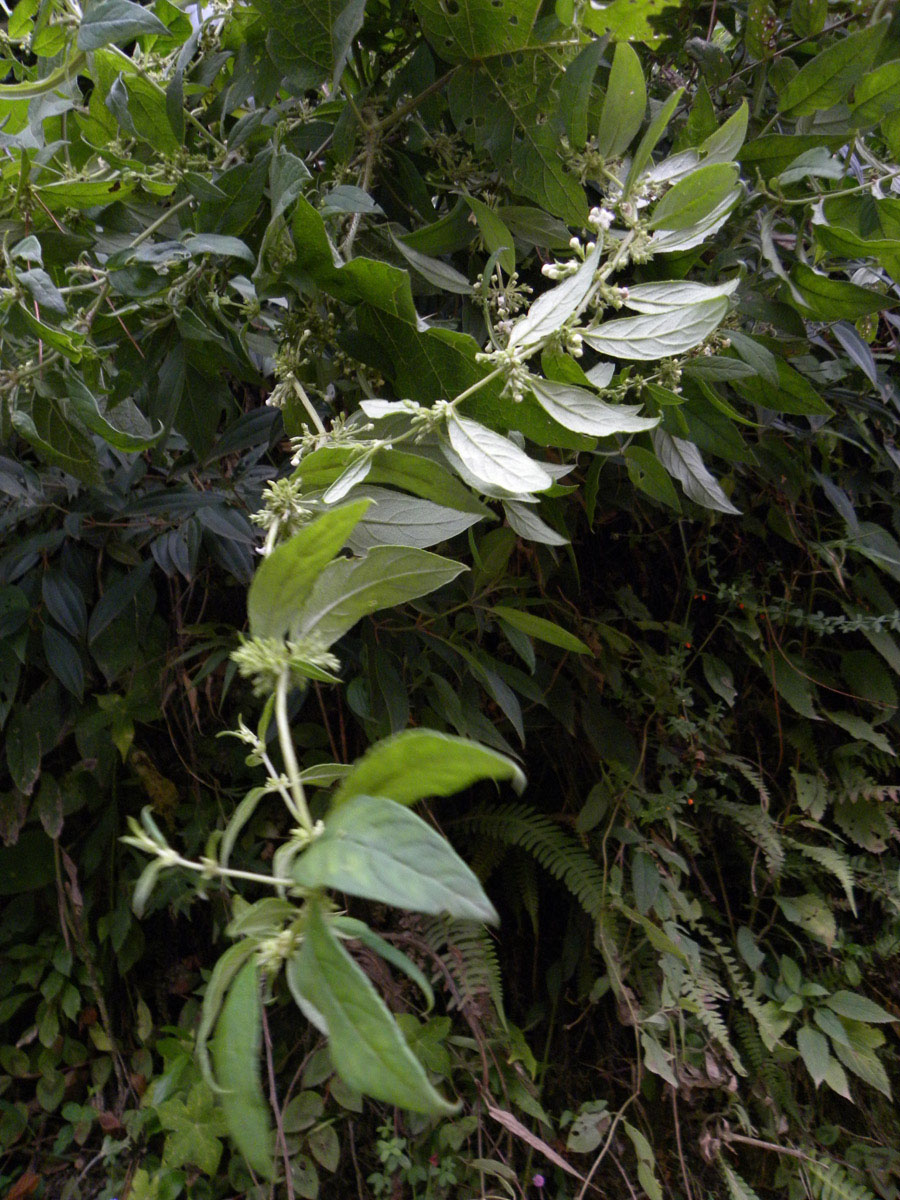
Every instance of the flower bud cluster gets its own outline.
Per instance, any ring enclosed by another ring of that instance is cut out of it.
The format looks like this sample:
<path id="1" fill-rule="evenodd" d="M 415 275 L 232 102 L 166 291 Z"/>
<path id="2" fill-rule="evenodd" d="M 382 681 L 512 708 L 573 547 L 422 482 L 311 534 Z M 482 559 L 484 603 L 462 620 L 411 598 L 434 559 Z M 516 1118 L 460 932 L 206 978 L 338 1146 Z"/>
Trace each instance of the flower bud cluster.
<path id="1" fill-rule="evenodd" d="M 269 483 L 263 493 L 263 508 L 250 516 L 250 520 L 267 531 L 276 522 L 282 534 L 289 537 L 295 533 L 307 523 L 312 515 L 312 510 L 302 503 L 301 484 L 297 481 L 286 478 Z"/>
<path id="2" fill-rule="evenodd" d="M 241 676 L 252 680 L 254 694 L 260 697 L 268 696 L 275 688 L 286 669 L 301 677 L 308 677 L 310 669 L 333 673 L 340 668 L 340 660 L 328 650 L 320 636 L 313 633 L 305 637 L 288 641 L 278 638 L 245 638 L 231 656 Z"/>
<path id="3" fill-rule="evenodd" d="M 521 357 L 518 347 L 494 350 L 476 355 L 476 361 L 489 364 L 492 369 L 502 368 L 505 380 L 502 394 L 517 403 L 523 399 L 528 389 L 528 382 L 530 375 L 527 365 Z"/>

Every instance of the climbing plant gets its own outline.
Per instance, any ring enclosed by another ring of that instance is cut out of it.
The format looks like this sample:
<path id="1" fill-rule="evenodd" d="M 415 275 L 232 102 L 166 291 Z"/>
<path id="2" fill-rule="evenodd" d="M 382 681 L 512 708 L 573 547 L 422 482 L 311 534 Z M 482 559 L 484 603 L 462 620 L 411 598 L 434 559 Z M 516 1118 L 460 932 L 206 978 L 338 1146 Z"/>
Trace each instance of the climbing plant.
<path id="1" fill-rule="evenodd" d="M 900 31 L 888 5 L 450 0 L 179 5 L 25 0 L 7 13 L 2 108 L 4 263 L 0 424 L 7 546 L 0 561 L 0 714 L 6 727 L 0 937 L 15 967 L 0 984 L 2 1172 L 18 1189 L 77 1196 L 396 1194 L 586 1196 L 591 1188 L 674 1195 L 897 1196 L 892 963 L 898 943 L 894 755 L 898 547 L 895 379 Z"/>

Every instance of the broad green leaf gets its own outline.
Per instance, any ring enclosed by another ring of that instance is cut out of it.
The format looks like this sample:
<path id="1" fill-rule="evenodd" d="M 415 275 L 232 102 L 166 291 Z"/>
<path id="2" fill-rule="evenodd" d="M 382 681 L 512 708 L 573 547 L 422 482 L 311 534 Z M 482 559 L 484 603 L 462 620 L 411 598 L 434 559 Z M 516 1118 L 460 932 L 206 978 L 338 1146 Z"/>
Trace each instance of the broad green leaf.
<path id="1" fill-rule="evenodd" d="M 890 1099 L 892 1094 L 888 1075 L 883 1065 L 873 1051 L 836 1043 L 834 1048 L 837 1056 L 848 1070 Z"/>
<path id="2" fill-rule="evenodd" d="M 652 434 L 654 449 L 660 462 L 667 472 L 680 482 L 686 496 L 703 507 L 731 515 L 739 515 L 739 510 L 732 504 L 719 484 L 706 467 L 698 449 L 693 443 L 670 435 L 658 427 Z"/>
<path id="3" fill-rule="evenodd" d="M 806 305 L 818 318 L 829 321 L 844 320 L 855 320 L 868 314 L 895 307 L 898 301 L 873 289 L 861 287 L 845 280 L 834 279 L 798 262 L 791 269 L 791 280 Z"/>
<path id="4" fill-rule="evenodd" d="M 680 0 L 613 0 L 609 3 L 599 5 L 589 4 L 582 10 L 581 17 L 585 27 L 599 34 L 608 33 L 615 40 L 621 42 L 638 40 L 654 48 L 661 40 L 653 25 L 653 18 L 664 14 L 665 10 L 677 6 Z"/>
<path id="5" fill-rule="evenodd" d="M 410 1050 L 390 1012 L 365 975 L 327 928 L 318 904 L 308 904 L 303 948 L 285 965 L 288 984 L 300 1009 L 309 1016 L 311 1010 L 328 1031 L 330 1056 L 338 1073 L 348 1085 L 381 1101 L 425 1114 L 450 1115 L 458 1109 L 444 1100 L 428 1081 L 424 1068 Z"/>
<path id="6" fill-rule="evenodd" d="M 216 1079 L 221 1090 L 218 1099 L 231 1137 L 253 1170 L 268 1180 L 274 1177 L 273 1159 L 274 1141 L 269 1107 L 264 1098 L 260 1079 L 261 1021 L 258 969 L 254 962 L 247 962 L 237 972 L 221 1010 L 211 1048 L 211 1053 Z"/>
<path id="7" fill-rule="evenodd" d="M 260 565 L 250 586 L 248 597 L 248 614 L 251 637 L 281 637 L 293 627 L 316 582 L 323 570 L 340 551 L 369 506 L 369 500 L 359 500 L 320 516 L 286 542 L 276 547 Z"/>
<path id="8" fill-rule="evenodd" d="M 782 90 L 777 103 L 778 110 L 794 118 L 830 108 L 845 98 L 852 87 L 866 75 L 873 63 L 887 29 L 888 21 L 883 21 L 838 38 L 835 42 L 802 67 Z"/>
<path id="9" fill-rule="evenodd" d="M 37 186 L 35 192 L 52 212 L 56 212 L 70 208 L 82 210 L 97 207 L 124 200 L 134 190 L 136 183 L 131 180 L 113 177 L 108 179 L 92 180 L 58 180 Z"/>
<path id="10" fill-rule="evenodd" d="M 825 1003 L 832 1011 L 843 1017 L 868 1024 L 891 1023 L 900 1019 L 866 997 L 852 992 L 842 990 L 834 993 L 825 999 Z"/>
<path id="11" fill-rule="evenodd" d="M 513 237 L 498 214 L 479 199 L 467 195 L 462 198 L 475 216 L 484 242 L 489 252 L 498 254 L 498 260 L 505 273 L 510 274 L 515 270 L 516 260 Z M 467 282 L 467 291 L 472 291 Z"/>
<path id="12" fill-rule="evenodd" d="M 437 915 L 445 913 L 457 919 L 496 922 L 497 916 L 479 881 L 441 834 L 407 807 L 383 796 L 356 795 L 333 809 L 326 818 L 323 831 L 294 862 L 291 875 L 299 886 L 311 889 L 328 888 L 404 909 Z"/>
<path id="13" fill-rule="evenodd" d="M 510 440 L 470 419 L 453 412 L 449 417 L 447 432 L 449 443 L 443 450 L 453 465 L 461 464 L 471 482 L 512 495 L 542 491 L 551 486 L 552 478 L 541 466 L 522 451 Z"/>
<path id="14" fill-rule="evenodd" d="M 18 282 L 26 287 L 38 306 L 64 316 L 67 311 L 65 300 L 46 271 L 40 268 L 33 268 L 26 271 L 17 273 L 16 277 Z"/>
<path id="15" fill-rule="evenodd" d="M 290 622 L 292 636 L 316 633 L 328 645 L 336 641 L 363 617 L 384 608 L 395 607 L 436 590 L 451 581 L 465 569 L 463 565 L 424 550 L 409 547 L 377 546 L 363 558 L 341 559 L 332 562 L 320 572 L 299 609 L 294 606 Z"/>
<path id="16" fill-rule="evenodd" d="M 365 0 L 254 0 L 254 6 L 264 17 L 269 30 L 268 45 L 277 65 L 303 88 L 316 87 L 327 81 L 333 90 L 337 88 L 354 40 L 362 25 L 365 11 Z"/>
<path id="17" fill-rule="evenodd" d="M 601 354 L 615 359 L 653 361 L 682 354 L 705 341 L 719 326 L 728 312 L 728 299 L 723 297 L 686 306 L 679 310 L 608 321 L 584 331 L 583 336 L 585 342 Z"/>
<path id="18" fill-rule="evenodd" d="M 518 793 L 525 787 L 525 779 L 520 769 L 512 759 L 472 740 L 425 729 L 412 729 L 380 741 L 355 763 L 336 791 L 333 802 L 336 806 L 359 794 L 385 796 L 401 804 L 412 804 L 423 798 L 452 795 L 483 779 L 510 782 Z"/>
<path id="19" fill-rule="evenodd" d="M 804 1025 L 798 1030 L 796 1035 L 797 1045 L 804 1063 L 817 1088 L 825 1080 L 831 1056 L 829 1050 L 828 1041 L 824 1035 L 808 1025 Z"/>
<path id="20" fill-rule="evenodd" d="M 855 126 L 874 125 L 884 117 L 900 110 L 900 59 L 895 59 L 879 66 L 864 76 L 855 89 L 854 98 L 851 110 L 851 120 Z"/>
<path id="21" fill-rule="evenodd" d="M 438 56 L 452 62 L 482 58 L 510 53 L 528 44 L 541 7 L 540 0 L 455 0 L 451 3 L 443 3 L 439 0 L 413 0 L 413 4 L 425 34 Z"/>
<path id="22" fill-rule="evenodd" d="M 112 43 L 130 41 L 142 34 L 168 34 L 168 29 L 149 8 L 129 0 L 89 0 L 77 33 L 77 45 L 81 51 L 93 51 Z"/>
<path id="23" fill-rule="evenodd" d="M 820 941 L 829 949 L 833 946 L 837 933 L 837 927 L 833 909 L 820 897 L 810 893 L 795 897 L 776 897 L 776 902 L 788 920 L 796 924 L 807 934 Z"/>
<path id="24" fill-rule="evenodd" d="M 550 621 L 525 610 L 502 605 L 494 605 L 491 610 L 493 614 L 527 635 L 570 652 L 581 654 L 592 654 L 590 647 L 573 634 Z"/>
<path id="25" fill-rule="evenodd" d="M 723 284 L 712 286 L 683 281 L 669 281 L 637 285 L 629 287 L 624 302 L 627 307 L 641 314 L 649 315 L 684 309 L 687 306 L 732 296 L 740 281 L 736 279 Z"/>
<path id="26" fill-rule="evenodd" d="M 641 127 L 647 103 L 646 85 L 640 61 L 634 50 L 626 42 L 620 42 L 616 47 L 596 138 L 596 151 L 606 158 L 618 158 L 629 146 Z"/>
<path id="27" fill-rule="evenodd" d="M 763 378 L 739 380 L 734 383 L 735 389 L 749 401 L 764 408 L 799 415 L 832 415 L 833 411 L 810 382 L 787 364 L 783 359 L 777 357 L 778 387 L 773 389 Z"/>
<path id="28" fill-rule="evenodd" d="M 256 257 L 246 244 L 239 238 L 220 234 L 202 233 L 189 236 L 184 240 L 183 245 L 192 257 L 209 254 L 225 257 L 237 257 L 247 262 L 251 265 L 255 265 Z"/>
<path id="29" fill-rule="evenodd" d="M 367 485 L 355 488 L 355 498 L 363 497 L 372 501 L 372 505 L 349 539 L 349 545 L 356 553 L 363 553 L 378 545 L 411 546 L 423 549 L 451 539 L 478 522 L 479 516 L 439 505 L 417 497 L 411 497 L 388 489 Z"/>
<path id="30" fill-rule="evenodd" d="M 638 416 L 640 405 L 613 405 L 606 403 L 586 389 L 533 376 L 529 380 L 531 389 L 544 409 L 559 423 L 577 432 L 598 437 L 604 437 L 619 433 L 635 433 L 649 430 L 658 423 L 658 419 Z"/>
<path id="31" fill-rule="evenodd" d="M 664 230 L 684 230 L 703 221 L 732 193 L 738 176 L 738 167 L 729 163 L 715 163 L 699 167 L 663 195 L 654 208 L 648 228 Z"/>
<path id="32" fill-rule="evenodd" d="M 451 114 L 462 136 L 489 155 L 511 191 L 534 202 L 546 211 L 572 225 L 584 225 L 588 210 L 584 190 L 576 176 L 565 167 L 554 121 L 565 59 L 578 51 L 574 40 L 565 51 L 559 48 L 542 55 L 536 46 L 526 54 L 491 57 L 459 66 L 447 88 Z"/>
<path id="33" fill-rule="evenodd" d="M 97 484 L 100 479 L 97 458 L 93 444 L 83 431 L 68 420 L 65 412 L 56 401 L 36 397 L 32 413 L 14 409 L 10 416 L 10 423 L 17 434 L 30 444 L 44 461 L 59 468 L 75 478 L 89 484 Z"/>

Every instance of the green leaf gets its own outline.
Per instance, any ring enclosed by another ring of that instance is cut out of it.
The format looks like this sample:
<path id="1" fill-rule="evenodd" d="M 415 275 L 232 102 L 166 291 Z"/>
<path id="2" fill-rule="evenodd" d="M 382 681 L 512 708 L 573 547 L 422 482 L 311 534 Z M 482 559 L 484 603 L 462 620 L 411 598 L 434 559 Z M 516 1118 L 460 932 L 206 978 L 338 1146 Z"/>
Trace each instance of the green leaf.
<path id="1" fill-rule="evenodd" d="M 363 558 L 341 559 L 331 563 L 320 572 L 299 611 L 294 611 L 290 625 L 293 635 L 315 632 L 330 646 L 363 617 L 384 608 L 397 606 L 441 588 L 466 569 L 463 565 L 424 550 L 405 547 L 380 546 L 374 548 Z"/>
<path id="2" fill-rule="evenodd" d="M 670 435 L 661 429 L 655 429 L 652 435 L 654 448 L 660 462 L 667 472 L 680 482 L 685 494 L 692 500 L 703 507 L 731 515 L 739 515 L 739 511 L 730 501 L 719 484 L 706 467 L 697 448 L 693 443 Z"/>
<path id="3" fill-rule="evenodd" d="M 596 71 L 607 45 L 605 37 L 590 41 L 567 66 L 559 91 L 559 113 L 564 124 L 569 144 L 576 150 L 583 150 L 587 141 L 589 111 L 593 94 L 593 87 Z"/>
<path id="4" fill-rule="evenodd" d="M 404 953 L 372 931 L 365 923 L 350 917 L 335 917 L 333 923 L 335 929 L 360 942 L 404 973 L 421 991 L 426 1001 L 427 1011 L 433 1009 L 435 1000 L 433 990 L 425 975 Z"/>
<path id="5" fill-rule="evenodd" d="M 221 1090 L 218 1100 L 227 1123 L 229 1134 L 253 1170 L 268 1180 L 274 1177 L 273 1161 L 274 1139 L 269 1108 L 263 1096 L 260 1076 L 261 1025 L 262 1017 L 257 964 L 248 961 L 237 972 L 221 1010 L 211 1048 L 215 1076 Z"/>
<path id="6" fill-rule="evenodd" d="M 877 124 L 883 117 L 897 112 L 900 107 L 900 58 L 882 64 L 866 74 L 856 87 L 851 112 L 851 122 L 857 126 L 865 126 Z"/>
<path id="7" fill-rule="evenodd" d="M 737 158 L 745 139 L 749 120 L 749 105 L 744 99 L 738 108 L 723 124 L 720 128 L 709 134 L 699 147 L 700 152 L 704 157 L 704 163 L 721 162 L 729 162 Z"/>
<path id="8" fill-rule="evenodd" d="M 629 146 L 641 127 L 647 103 L 646 85 L 640 61 L 634 50 L 626 42 L 620 42 L 616 47 L 596 138 L 596 151 L 607 159 L 619 157 Z"/>
<path id="9" fill-rule="evenodd" d="M 632 433 L 643 432 L 653 428 L 659 419 L 637 416 L 641 406 L 627 405 L 610 405 L 585 388 L 533 376 L 528 380 L 531 389 L 541 405 L 555 421 L 574 431 L 597 437 L 604 437 L 619 433 Z"/>
<path id="10" fill-rule="evenodd" d="M 845 98 L 850 90 L 870 70 L 887 29 L 888 21 L 884 20 L 875 25 L 869 26 L 841 37 L 801 68 L 782 90 L 777 103 L 778 111 L 795 118 L 830 108 Z"/>
<path id="11" fill-rule="evenodd" d="M 848 320 L 854 321 L 863 316 L 895 307 L 898 301 L 873 289 L 861 287 L 848 281 L 835 279 L 816 271 L 802 263 L 796 263 L 791 270 L 791 280 L 806 306 L 819 318 L 827 321 Z"/>
<path id="12" fill-rule="evenodd" d="M 670 476 L 652 453 L 641 446 L 631 445 L 624 452 L 627 473 L 632 484 L 656 500 L 669 506 L 677 512 L 681 512 L 681 506 Z"/>
<path id="13" fill-rule="evenodd" d="M 529 612 L 503 605 L 494 605 L 491 610 L 495 615 L 527 635 L 570 652 L 581 654 L 592 654 L 590 647 L 574 635 L 545 618 L 537 616 Z"/>
<path id="14" fill-rule="evenodd" d="M 101 404 L 78 375 L 70 373 L 65 376 L 63 385 L 67 391 L 72 411 L 82 424 L 117 449 L 132 452 L 144 451 L 155 445 L 164 432 L 161 427 L 155 434 L 148 422 L 130 399 L 122 400 L 112 411 L 101 409 Z"/>
<path id="15" fill-rule="evenodd" d="M 377 743 L 352 767 L 335 794 L 333 804 L 338 805 L 358 794 L 385 796 L 401 804 L 410 805 L 423 798 L 452 795 L 483 779 L 510 782 L 518 793 L 525 787 L 525 779 L 520 769 L 512 759 L 474 741 L 426 729 L 406 731 Z"/>
<path id="16" fill-rule="evenodd" d="M 86 7 L 77 35 L 77 45 L 81 51 L 93 51 L 112 43 L 130 41 L 142 34 L 168 34 L 168 29 L 149 9 L 130 0 L 90 0 Z"/>
<path id="17" fill-rule="evenodd" d="M 237 237 L 219 234 L 207 233 L 202 233 L 189 236 L 183 242 L 185 249 L 194 257 L 206 254 L 211 254 L 224 257 L 235 257 L 247 262 L 251 265 L 255 265 L 256 257 L 247 245 Z"/>
<path id="18" fill-rule="evenodd" d="M 367 485 L 354 489 L 355 498 L 364 497 L 372 501 L 372 505 L 349 539 L 349 545 L 356 553 L 363 553 L 378 545 L 411 546 L 423 549 L 448 540 L 476 524 L 480 518 L 476 515 L 445 507 L 417 497 L 406 496 L 388 489 Z"/>
<path id="19" fill-rule="evenodd" d="M 583 336 L 585 342 L 604 356 L 621 360 L 653 361 L 682 354 L 705 341 L 719 326 L 729 310 L 728 299 L 720 298 L 654 314 L 608 321 L 584 331 Z"/>
<path id="20" fill-rule="evenodd" d="M 652 153 L 663 134 L 681 98 L 684 89 L 680 88 L 673 92 L 657 112 L 636 149 L 627 175 L 623 191 L 623 198 L 627 199 L 651 158 Z"/>
<path id="21" fill-rule="evenodd" d="M 498 214 L 479 199 L 467 195 L 462 198 L 475 216 L 486 247 L 491 254 L 497 253 L 500 265 L 507 274 L 511 274 L 515 269 L 516 261 L 514 242 L 512 235 Z M 472 292 L 467 281 L 467 291 Z"/>
<path id="22" fill-rule="evenodd" d="M 837 928 L 834 914 L 829 906 L 821 897 L 811 894 L 794 897 L 776 897 L 776 902 L 788 920 L 798 925 L 805 933 L 822 942 L 826 947 L 831 948 L 837 935 Z"/>
<path id="23" fill-rule="evenodd" d="M 339 552 L 371 503 L 361 499 L 320 516 L 286 542 L 276 547 L 262 562 L 255 575 L 248 594 L 248 616 L 251 635 L 255 637 L 281 637 L 291 629 L 323 570 Z"/>
<path id="24" fill-rule="evenodd" d="M 440 505 L 481 517 L 489 516 L 491 511 L 468 490 L 456 477 L 432 459 L 404 451 L 382 448 L 373 455 L 366 482 L 373 484 L 386 484 L 404 490 Z M 357 452 L 351 447 L 325 446 L 303 457 L 294 474 L 294 479 L 300 479 L 308 490 L 323 490 L 336 480 Z"/>
<path id="25" fill-rule="evenodd" d="M 797 1045 L 804 1063 L 817 1088 L 825 1079 L 831 1058 L 828 1041 L 824 1035 L 808 1025 L 804 1025 L 798 1030 L 796 1035 Z"/>
<path id="26" fill-rule="evenodd" d="M 492 490 L 502 494 L 517 495 L 527 492 L 543 491 L 552 485 L 552 478 L 544 469 L 507 438 L 454 411 L 449 416 L 447 434 L 450 443 L 443 445 L 445 455 L 453 466 L 460 469 L 464 479 L 479 487 L 489 495 Z"/>
<path id="27" fill-rule="evenodd" d="M 679 230 L 686 229 L 704 220 L 731 194 L 738 177 L 738 168 L 730 163 L 714 163 L 699 167 L 665 193 L 655 206 L 648 227 L 652 229 L 669 230 Z"/>
<path id="28" fill-rule="evenodd" d="M 336 1070 L 348 1085 L 381 1101 L 424 1114 L 449 1115 L 458 1109 L 442 1098 L 428 1081 L 425 1070 L 409 1049 L 393 1017 L 359 966 L 353 961 L 328 929 L 319 906 L 312 902 L 308 904 L 304 943 L 299 953 L 286 964 L 286 975 L 291 992 L 302 1011 L 327 1030 L 330 1054 Z"/>
<path id="29" fill-rule="evenodd" d="M 428 256 L 413 248 L 397 237 L 392 237 L 393 243 L 415 271 L 439 290 L 461 295 L 471 295 L 473 290 L 467 278 L 454 268 L 439 259 Z M 508 237 L 507 242 L 511 247 L 512 239 Z"/>
<path id="30" fill-rule="evenodd" d="M 712 286 L 683 281 L 664 281 L 648 284 L 641 284 L 628 288 L 624 302 L 627 307 L 642 314 L 649 315 L 682 310 L 687 306 L 732 296 L 740 282 L 736 279 L 723 284 Z"/>
<path id="31" fill-rule="evenodd" d="M 892 1023 L 900 1019 L 864 996 L 844 990 L 834 993 L 825 999 L 824 1003 L 833 1011 L 840 1016 L 869 1024 Z"/>
<path id="32" fill-rule="evenodd" d="M 581 18 L 585 27 L 599 34 L 609 33 L 613 39 L 620 42 L 638 40 L 653 48 L 662 40 L 653 27 L 653 18 L 664 14 L 666 9 L 678 6 L 680 0 L 612 0 L 608 3 L 596 6 L 591 3 L 583 9 Z"/>
<path id="33" fill-rule="evenodd" d="M 541 0 L 456 0 L 452 3 L 443 3 L 439 0 L 414 0 L 413 6 L 426 36 L 439 56 L 451 62 L 508 54 L 528 44 L 541 7 Z"/>
<path id="34" fill-rule="evenodd" d="M 269 50 L 278 66 L 298 82 L 301 90 L 312 88 L 328 81 L 333 91 L 337 88 L 354 40 L 362 25 L 366 0 L 254 0 L 254 6 L 263 16 L 269 32 L 268 41 Z"/>
<path id="35" fill-rule="evenodd" d="M 526 315 L 515 323 L 507 345 L 526 347 L 538 345 L 563 328 L 570 318 L 577 314 L 587 299 L 594 285 L 594 277 L 600 262 L 602 250 L 599 245 L 585 260 L 576 272 L 540 295 L 531 305 Z"/>
<path id="36" fill-rule="evenodd" d="M 761 378 L 735 381 L 733 386 L 741 395 L 754 404 L 776 411 L 799 415 L 833 415 L 833 410 L 809 381 L 792 368 L 780 357 L 775 360 L 778 376 L 778 386 L 775 390 Z"/>
<path id="37" fill-rule="evenodd" d="M 444 913 L 459 919 L 494 922 L 498 919 L 477 878 L 442 836 L 406 806 L 382 796 L 356 795 L 328 813 L 323 831 L 295 862 L 291 872 L 296 883 L 308 889 L 329 888 L 404 909 L 437 915 Z"/>

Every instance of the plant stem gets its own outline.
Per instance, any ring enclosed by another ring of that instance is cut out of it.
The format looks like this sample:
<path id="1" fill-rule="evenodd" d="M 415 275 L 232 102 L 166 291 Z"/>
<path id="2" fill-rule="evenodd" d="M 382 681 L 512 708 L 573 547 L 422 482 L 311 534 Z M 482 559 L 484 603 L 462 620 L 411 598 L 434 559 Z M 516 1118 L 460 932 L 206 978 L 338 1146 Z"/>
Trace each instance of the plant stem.
<path id="1" fill-rule="evenodd" d="M 277 685 L 275 697 L 275 712 L 280 746 L 295 808 L 293 813 L 307 833 L 312 833 L 313 824 L 306 800 L 297 760 L 291 735 L 287 711 L 287 699 L 290 682 L 290 672 L 286 669 L 281 675 Z"/>

